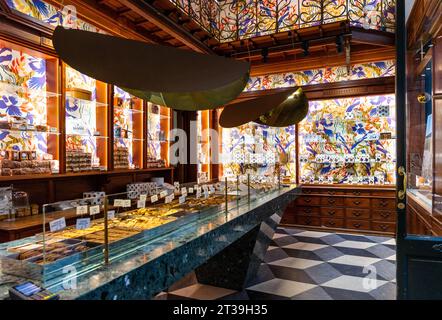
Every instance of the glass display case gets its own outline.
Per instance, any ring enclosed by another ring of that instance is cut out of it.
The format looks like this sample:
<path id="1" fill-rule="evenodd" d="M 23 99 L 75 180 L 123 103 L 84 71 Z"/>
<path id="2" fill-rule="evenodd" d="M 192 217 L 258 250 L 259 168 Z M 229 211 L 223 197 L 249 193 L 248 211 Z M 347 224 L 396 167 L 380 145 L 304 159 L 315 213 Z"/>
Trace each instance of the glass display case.
<path id="1" fill-rule="evenodd" d="M 143 167 L 143 147 L 144 141 L 143 137 L 144 107 L 144 101 L 133 96 L 118 87 L 114 86 L 114 100 L 113 107 L 114 111 L 113 132 L 114 141 L 113 152 L 113 169 L 138 169 Z"/>
<path id="2" fill-rule="evenodd" d="M 113 262 L 138 249 L 152 239 L 205 218 L 248 203 L 277 188 L 278 184 L 273 180 L 264 181 L 259 177 L 243 177 L 227 182 L 227 189 L 225 181 L 209 184 L 190 183 L 183 185 L 177 183 L 173 185 L 165 184 L 151 190 L 155 192 L 135 194 L 131 191 L 107 196 L 102 193 L 86 194 L 84 198 L 47 204 L 43 206 L 43 232 L 34 236 L 0 245 L 0 260 L 2 269 L 5 274 L 10 274 L 41 282 L 46 288 L 66 280 L 66 272 L 73 270 L 83 274 Z"/>
<path id="3" fill-rule="evenodd" d="M 65 65 L 65 79 L 66 101 L 65 107 L 66 117 L 66 172 L 83 172 L 99 170 L 103 171 L 107 169 L 107 158 L 108 130 L 107 126 L 108 112 L 108 99 L 107 84 L 95 80 Z"/>
<path id="4" fill-rule="evenodd" d="M 0 164 L 2 176 L 11 176 L 58 173 L 59 169 L 59 113 L 58 109 L 59 97 L 57 86 L 59 78 L 58 69 L 58 59 L 41 53 L 0 40 Z"/>
<path id="5" fill-rule="evenodd" d="M 146 168 L 169 167 L 169 147 L 171 123 L 172 119 L 171 116 L 171 109 L 147 102 L 147 153 Z"/>
<path id="6" fill-rule="evenodd" d="M 222 165 L 220 169 L 220 176 L 233 178 L 237 175 L 242 175 L 248 172 L 263 177 L 271 177 L 280 175 L 283 182 L 288 183 L 296 183 L 296 126 L 291 126 L 283 128 L 270 127 L 250 122 L 249 124 L 234 128 L 221 128 L 220 137 L 222 146 L 221 155 Z"/>
<path id="7" fill-rule="evenodd" d="M 299 182 L 314 184 L 347 184 L 370 185 L 394 185 L 396 164 L 395 95 L 382 95 L 338 99 L 330 100 L 310 101 L 309 112 L 306 118 L 299 123 Z"/>

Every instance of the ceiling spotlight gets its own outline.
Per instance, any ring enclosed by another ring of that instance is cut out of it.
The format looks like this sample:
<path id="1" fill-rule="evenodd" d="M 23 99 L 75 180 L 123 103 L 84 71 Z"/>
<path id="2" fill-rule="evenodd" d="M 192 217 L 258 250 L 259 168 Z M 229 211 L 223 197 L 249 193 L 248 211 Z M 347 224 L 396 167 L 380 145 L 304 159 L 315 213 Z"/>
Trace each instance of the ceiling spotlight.
<path id="1" fill-rule="evenodd" d="M 309 42 L 307 41 L 303 41 L 301 45 L 301 48 L 302 46 L 304 56 L 308 56 L 309 54 Z"/>

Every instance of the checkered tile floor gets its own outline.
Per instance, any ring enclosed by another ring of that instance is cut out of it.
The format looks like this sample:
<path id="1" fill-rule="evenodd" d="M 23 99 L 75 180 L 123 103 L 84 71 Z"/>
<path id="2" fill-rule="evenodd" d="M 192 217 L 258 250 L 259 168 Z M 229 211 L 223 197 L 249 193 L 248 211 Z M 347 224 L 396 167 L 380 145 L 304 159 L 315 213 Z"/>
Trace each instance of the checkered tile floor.
<path id="1" fill-rule="evenodd" d="M 232 292 L 224 289 L 196 284 L 173 294 L 177 297 L 190 298 L 197 292 L 200 299 L 210 292 L 220 292 L 210 298 L 223 299 L 290 299 L 299 300 L 303 299 L 318 300 L 358 299 L 367 300 L 378 300 L 395 299 L 396 294 L 395 271 L 395 239 L 383 237 L 328 233 L 284 228 L 279 228 L 274 236 L 265 258 L 265 263 L 262 263 L 257 276 L 247 289 L 242 292 Z"/>

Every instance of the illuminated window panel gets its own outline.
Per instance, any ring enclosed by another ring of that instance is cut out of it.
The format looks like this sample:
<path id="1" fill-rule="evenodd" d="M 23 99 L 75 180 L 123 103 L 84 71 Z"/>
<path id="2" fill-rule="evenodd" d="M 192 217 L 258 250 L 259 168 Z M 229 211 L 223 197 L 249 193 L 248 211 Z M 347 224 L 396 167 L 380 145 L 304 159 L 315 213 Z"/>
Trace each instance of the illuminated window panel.
<path id="1" fill-rule="evenodd" d="M 282 181 L 290 183 L 296 183 L 296 130 L 295 126 L 291 126 L 283 128 L 277 128 L 265 126 L 251 122 L 236 128 L 221 128 L 221 156 L 220 176 L 230 179 L 249 173 L 256 176 L 260 176 L 268 178 L 277 177 L 277 169 L 280 165 L 280 172 Z"/>
<path id="2" fill-rule="evenodd" d="M 210 150 L 211 146 L 210 133 L 211 114 L 209 110 L 202 111 L 198 111 L 197 114 L 197 162 L 198 160 L 197 169 L 197 175 L 198 183 L 206 182 L 211 180 L 211 154 Z"/>
<path id="3" fill-rule="evenodd" d="M 0 146 L 1 176 L 10 176 L 59 173 L 59 114 L 58 110 L 59 96 L 56 92 L 59 75 L 57 71 L 58 59 L 4 41 L 0 41 Z"/>
<path id="4" fill-rule="evenodd" d="M 143 100 L 142 100 L 131 95 L 118 87 L 114 86 L 114 111 L 113 132 L 114 136 L 113 159 L 113 163 L 114 169 L 137 169 L 142 168 L 143 160 L 143 146 L 144 142 L 143 135 Z"/>
<path id="5" fill-rule="evenodd" d="M 101 82 L 84 75 L 68 66 L 65 66 L 65 76 L 66 98 L 65 110 L 66 112 L 66 172 L 75 172 L 99 171 L 107 170 L 107 147 L 108 139 L 107 118 L 108 110 L 107 85 Z"/>
<path id="6" fill-rule="evenodd" d="M 308 115 L 299 125 L 299 179 L 300 183 L 323 184 L 387 185 L 395 185 L 396 146 L 395 95 L 383 95 L 316 101 L 310 101 Z"/>
<path id="7" fill-rule="evenodd" d="M 168 167 L 170 162 L 169 161 L 170 130 L 171 128 L 171 109 L 150 103 L 148 103 L 147 124 L 147 154 L 146 165 L 148 168 L 163 167 Z"/>

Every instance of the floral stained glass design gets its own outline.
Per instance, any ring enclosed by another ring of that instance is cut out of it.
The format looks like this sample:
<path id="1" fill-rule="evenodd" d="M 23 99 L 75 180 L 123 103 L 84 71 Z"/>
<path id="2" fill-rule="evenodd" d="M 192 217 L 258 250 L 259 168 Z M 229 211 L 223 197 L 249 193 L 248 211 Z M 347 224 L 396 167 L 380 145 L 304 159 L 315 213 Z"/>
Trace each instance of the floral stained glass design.
<path id="1" fill-rule="evenodd" d="M 377 78 L 393 76 L 395 75 L 395 63 L 392 59 L 388 61 L 384 61 L 369 63 L 352 65 L 348 74 L 346 66 L 333 67 L 304 71 L 265 75 L 261 76 L 250 77 L 247 85 L 244 91 L 267 90 L 271 89 L 301 86 L 355 80 L 371 78 Z"/>
<path id="2" fill-rule="evenodd" d="M 308 115 L 299 125 L 299 147 L 300 183 L 319 183 L 340 184 L 344 183 L 357 184 L 395 184 L 395 152 L 396 148 L 395 139 L 395 95 L 383 95 L 331 100 L 311 101 Z"/>
<path id="3" fill-rule="evenodd" d="M 25 118 L 28 124 L 47 126 L 47 103 L 46 80 L 46 60 L 12 49 L 5 47 L 0 47 L 0 115 L 1 121 L 9 121 L 11 117 L 15 116 Z M 47 135 L 43 133 L 32 131 L 17 131 L 6 129 L 0 129 L 0 141 L 2 150 L 31 151 L 36 151 L 39 158 L 47 152 Z"/>

